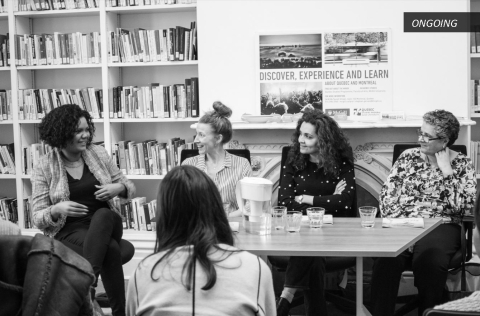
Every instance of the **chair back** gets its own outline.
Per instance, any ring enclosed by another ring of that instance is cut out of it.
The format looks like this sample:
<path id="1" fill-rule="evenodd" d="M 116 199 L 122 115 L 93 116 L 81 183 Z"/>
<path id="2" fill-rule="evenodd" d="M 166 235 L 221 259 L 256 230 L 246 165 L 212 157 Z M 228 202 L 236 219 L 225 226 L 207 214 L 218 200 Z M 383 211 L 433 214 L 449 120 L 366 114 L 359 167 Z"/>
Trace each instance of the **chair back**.
<path id="1" fill-rule="evenodd" d="M 392 160 L 392 165 L 395 163 L 398 158 L 405 150 L 413 148 L 419 147 L 419 143 L 409 143 L 405 144 L 395 144 L 394 147 L 393 155 Z M 467 149 L 465 145 L 453 145 L 449 148 L 455 151 L 460 152 L 465 155 L 467 155 Z"/>
<path id="2" fill-rule="evenodd" d="M 250 155 L 250 151 L 247 149 L 227 149 L 225 150 L 231 154 L 242 157 L 247 159 L 250 164 L 251 162 Z M 183 149 L 181 152 L 181 164 L 185 159 L 190 158 L 199 155 L 198 149 Z"/>

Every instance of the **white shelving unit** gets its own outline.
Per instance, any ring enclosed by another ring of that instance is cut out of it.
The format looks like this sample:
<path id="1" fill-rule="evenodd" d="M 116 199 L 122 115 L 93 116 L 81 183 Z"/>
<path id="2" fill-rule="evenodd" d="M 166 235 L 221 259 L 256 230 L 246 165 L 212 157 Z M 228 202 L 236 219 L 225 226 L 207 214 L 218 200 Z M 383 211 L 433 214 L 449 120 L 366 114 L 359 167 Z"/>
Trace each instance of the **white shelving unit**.
<path id="1" fill-rule="evenodd" d="M 190 28 L 190 23 L 197 20 L 196 4 L 131 7 L 105 7 L 105 1 L 98 1 L 100 8 L 92 9 L 15 12 L 11 5 L 8 13 L 0 13 L 0 26 L 1 34 L 9 33 L 11 37 L 10 52 L 12 63 L 11 67 L 0 67 L 0 89 L 12 90 L 12 108 L 13 120 L 0 122 L 0 143 L 15 143 L 16 175 L 0 175 L 0 186 L 3 196 L 16 197 L 18 201 L 19 225 L 24 229 L 24 213 L 22 200 L 32 194 L 30 175 L 22 175 L 22 147 L 39 142 L 38 127 L 40 120 L 19 120 L 17 99 L 19 89 L 43 89 L 50 88 L 59 89 L 92 87 L 96 89 L 102 89 L 104 112 L 103 118 L 94 120 L 96 131 L 94 141 L 103 141 L 108 152 L 111 153 L 112 145 L 121 140 L 143 141 L 150 139 L 156 139 L 163 142 L 173 137 L 179 137 L 192 140 L 193 134 L 189 126 L 199 118 L 173 119 L 111 119 L 107 116 L 112 105 L 112 88 L 116 86 L 145 86 L 155 82 L 164 85 L 184 83 L 186 78 L 198 77 L 198 61 L 191 61 L 139 63 L 109 63 L 107 59 L 107 32 L 112 31 L 119 27 L 129 29 L 139 28 L 150 29 L 163 29 L 179 26 Z M 15 54 L 14 35 L 51 33 L 58 32 L 62 33 L 79 32 L 85 33 L 99 31 L 101 38 L 101 64 L 54 65 L 40 66 L 15 66 Z M 164 176 L 128 175 L 135 183 L 137 188 L 137 196 L 146 196 L 148 201 L 155 199 L 159 180 Z"/>
<path id="2" fill-rule="evenodd" d="M 469 84 L 471 79 L 472 80 L 476 79 L 480 79 L 480 53 L 471 53 L 471 45 L 468 46 L 468 52 L 470 52 L 470 56 L 469 61 L 470 67 L 469 71 L 470 73 Z M 470 118 L 476 122 L 478 126 L 473 126 L 471 130 L 471 134 L 470 139 L 473 141 L 480 141 L 480 113 L 470 113 Z M 480 12 L 480 0 L 470 0 L 470 12 Z M 477 170 L 477 179 L 480 179 L 480 170 Z M 469 93 L 472 93 L 470 89 L 469 87 Z M 469 101 L 473 98 L 469 97 Z"/>

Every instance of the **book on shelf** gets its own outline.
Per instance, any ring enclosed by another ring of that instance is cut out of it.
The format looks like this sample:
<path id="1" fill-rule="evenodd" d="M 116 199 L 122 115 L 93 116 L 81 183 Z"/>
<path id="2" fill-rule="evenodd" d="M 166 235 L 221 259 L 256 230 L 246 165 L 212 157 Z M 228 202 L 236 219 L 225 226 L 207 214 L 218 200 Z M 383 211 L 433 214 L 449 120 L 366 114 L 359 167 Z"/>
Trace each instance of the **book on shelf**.
<path id="1" fill-rule="evenodd" d="M 103 0 L 16 0 L 11 2 L 15 3 L 14 4 L 14 11 L 34 11 L 55 10 L 59 10 L 86 9 L 99 8 L 99 1 Z M 7 2 L 10 0 L 0 0 L 1 1 Z M 0 11 L 1 14 L 1 8 Z"/>
<path id="2" fill-rule="evenodd" d="M 134 0 L 106 0 L 106 6 L 109 7 L 119 7 L 138 6 L 161 5 L 165 5 L 186 4 L 193 4 L 197 2 L 197 0 L 138 0 L 132 1 Z"/>
<path id="3" fill-rule="evenodd" d="M 198 93 L 194 94 L 198 89 L 198 78 L 185 79 L 185 84 L 178 84 L 166 86 L 157 83 L 153 83 L 148 86 L 123 86 L 113 87 L 111 91 L 112 99 L 112 103 L 110 114 L 110 118 L 124 118 L 128 119 L 137 118 L 141 119 L 150 118 L 179 118 L 198 117 Z"/>
<path id="4" fill-rule="evenodd" d="M 121 28 L 116 28 L 115 31 L 110 31 L 107 37 L 108 41 L 107 46 L 107 56 L 108 62 L 115 63 L 119 62 L 123 63 L 138 62 L 156 62 L 179 61 L 197 60 L 196 49 L 192 46 L 196 45 L 195 35 L 196 33 L 196 22 L 191 22 L 190 29 L 182 26 L 178 26 L 165 29 L 148 30 L 141 28 L 136 28 L 132 30 Z"/>
<path id="5" fill-rule="evenodd" d="M 15 65 L 20 66 L 60 65 L 91 64 L 97 64 L 101 63 L 100 36 L 99 32 L 92 32 L 85 34 L 80 32 L 68 33 L 63 34 L 55 31 L 53 34 L 31 34 L 15 35 Z"/>
<path id="6" fill-rule="evenodd" d="M 9 33 L 5 35 L 0 34 L 0 67 L 6 67 L 10 66 L 10 54 L 9 49 L 10 45 L 9 40 Z M 0 12 L 1 14 L 1 9 Z"/>
<path id="7" fill-rule="evenodd" d="M 18 214 L 17 199 L 15 198 L 4 197 L 0 197 L 0 218 L 4 220 L 7 220 L 18 225 Z"/>
<path id="8" fill-rule="evenodd" d="M 12 120 L 12 113 L 11 108 L 12 110 L 12 105 L 11 90 L 6 90 L 0 89 L 0 121 L 7 120 Z"/>
<path id="9" fill-rule="evenodd" d="M 20 120 L 24 120 L 41 119 L 53 109 L 66 104 L 76 104 L 88 112 L 94 119 L 103 118 L 103 103 L 102 90 L 89 87 L 85 88 L 77 89 L 29 89 L 19 90 L 18 95 L 19 117 Z M 0 91 L 0 101 L 1 99 L 1 90 Z"/>
<path id="10" fill-rule="evenodd" d="M 9 1 L 7 0 L 0 0 L 0 13 L 8 13 L 8 7 Z"/>
<path id="11" fill-rule="evenodd" d="M 0 173 L 5 174 L 15 174 L 15 160 L 14 147 L 14 143 L 9 143 L 11 144 L 0 144 Z"/>

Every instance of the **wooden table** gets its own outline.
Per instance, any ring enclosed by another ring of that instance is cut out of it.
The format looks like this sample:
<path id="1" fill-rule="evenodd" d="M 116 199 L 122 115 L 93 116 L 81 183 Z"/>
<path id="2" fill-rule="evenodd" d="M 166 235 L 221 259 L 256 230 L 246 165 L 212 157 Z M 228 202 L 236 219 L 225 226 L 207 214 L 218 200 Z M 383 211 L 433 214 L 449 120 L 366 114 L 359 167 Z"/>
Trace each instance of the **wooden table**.
<path id="1" fill-rule="evenodd" d="M 370 229 L 362 228 L 360 224 L 360 218 L 334 218 L 334 225 L 326 225 L 318 229 L 310 229 L 307 222 L 302 222 L 300 233 L 290 233 L 283 231 L 272 231 L 271 235 L 262 236 L 246 233 L 241 222 L 240 230 L 236 235 L 236 247 L 258 255 L 299 256 L 335 256 L 356 257 L 356 315 L 371 315 L 363 305 L 363 257 L 395 257 L 442 223 L 442 219 L 425 219 L 425 229 L 403 227 L 387 228 L 381 228 L 381 219 L 376 219 L 375 227 Z M 233 219 L 229 221 L 240 221 Z"/>

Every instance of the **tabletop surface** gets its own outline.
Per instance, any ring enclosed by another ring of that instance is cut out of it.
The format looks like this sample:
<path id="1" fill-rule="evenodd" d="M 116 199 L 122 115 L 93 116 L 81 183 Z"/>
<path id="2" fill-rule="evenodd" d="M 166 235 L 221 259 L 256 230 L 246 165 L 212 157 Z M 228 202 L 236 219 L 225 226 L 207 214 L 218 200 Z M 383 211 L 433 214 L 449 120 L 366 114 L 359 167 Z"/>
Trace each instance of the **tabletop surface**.
<path id="1" fill-rule="evenodd" d="M 309 229 L 308 223 L 302 222 L 301 232 L 293 233 L 272 230 L 272 235 L 262 236 L 246 233 L 240 218 L 236 220 L 228 219 L 232 221 L 240 221 L 239 233 L 235 233 L 235 247 L 260 255 L 287 255 L 310 256 L 344 256 L 367 257 L 395 257 L 442 223 L 442 219 L 425 219 L 425 228 L 396 227 L 392 228 L 382 228 L 382 218 L 376 219 L 375 228 L 361 228 L 360 218 L 334 218 L 334 225 L 325 225 L 321 228 L 315 229 Z"/>

